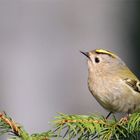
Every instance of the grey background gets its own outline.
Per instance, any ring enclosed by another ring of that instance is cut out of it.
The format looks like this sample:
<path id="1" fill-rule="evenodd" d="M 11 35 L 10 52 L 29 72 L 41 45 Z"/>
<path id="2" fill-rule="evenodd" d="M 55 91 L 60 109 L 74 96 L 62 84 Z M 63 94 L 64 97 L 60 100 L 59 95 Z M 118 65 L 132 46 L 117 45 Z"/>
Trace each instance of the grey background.
<path id="1" fill-rule="evenodd" d="M 71 114 L 85 114 L 96 113 L 106 115 L 107 113 L 95 100 L 89 92 L 87 86 L 87 69 L 86 58 L 79 53 L 79 50 L 87 51 L 98 48 L 102 48 L 114 51 L 123 59 L 138 76 L 140 74 L 138 69 L 140 65 L 138 61 L 140 49 L 139 48 L 139 28 L 139 11 L 140 1 L 138 0 L 0 0 L 0 110 L 5 111 L 15 120 L 23 125 L 27 131 L 31 133 L 44 131 L 50 129 L 50 124 L 48 124 L 58 112 L 61 112 Z"/>

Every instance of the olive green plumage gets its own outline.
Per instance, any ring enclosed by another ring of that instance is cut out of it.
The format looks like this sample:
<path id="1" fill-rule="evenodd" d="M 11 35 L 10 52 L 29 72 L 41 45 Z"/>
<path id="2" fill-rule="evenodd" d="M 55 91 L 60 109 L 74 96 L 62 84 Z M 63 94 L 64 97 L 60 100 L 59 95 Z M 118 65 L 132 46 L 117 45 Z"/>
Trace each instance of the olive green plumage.
<path id="1" fill-rule="evenodd" d="M 131 71 L 121 59 L 115 54 L 111 52 L 102 49 L 98 49 L 88 52 L 80 52 L 87 56 L 88 60 L 88 85 L 89 89 L 92 94 L 101 105 L 106 109 L 111 112 L 123 112 L 132 113 L 140 110 L 140 83 L 138 79 Z"/>

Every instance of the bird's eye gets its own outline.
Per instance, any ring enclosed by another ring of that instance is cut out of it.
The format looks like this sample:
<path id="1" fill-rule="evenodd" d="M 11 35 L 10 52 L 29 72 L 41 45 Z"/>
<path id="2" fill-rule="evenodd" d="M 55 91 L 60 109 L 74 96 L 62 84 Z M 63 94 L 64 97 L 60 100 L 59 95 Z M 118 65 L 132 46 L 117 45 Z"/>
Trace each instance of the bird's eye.
<path id="1" fill-rule="evenodd" d="M 95 62 L 98 63 L 100 62 L 100 59 L 97 57 L 95 57 Z"/>

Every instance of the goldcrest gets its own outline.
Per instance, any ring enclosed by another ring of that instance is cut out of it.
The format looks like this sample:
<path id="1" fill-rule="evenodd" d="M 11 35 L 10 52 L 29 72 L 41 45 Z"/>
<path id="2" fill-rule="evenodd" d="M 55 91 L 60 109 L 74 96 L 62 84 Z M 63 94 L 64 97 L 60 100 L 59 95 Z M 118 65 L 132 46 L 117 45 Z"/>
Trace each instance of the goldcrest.
<path id="1" fill-rule="evenodd" d="M 131 71 L 121 59 L 115 54 L 109 51 L 101 49 L 97 49 L 87 52 L 80 52 L 83 54 L 88 58 L 87 63 L 88 61 L 88 87 L 90 91 L 95 98 L 100 104 L 103 107 L 107 110 L 113 113 L 114 112 L 122 112 L 131 113 L 136 112 L 140 110 L 140 82 L 139 80 Z"/>

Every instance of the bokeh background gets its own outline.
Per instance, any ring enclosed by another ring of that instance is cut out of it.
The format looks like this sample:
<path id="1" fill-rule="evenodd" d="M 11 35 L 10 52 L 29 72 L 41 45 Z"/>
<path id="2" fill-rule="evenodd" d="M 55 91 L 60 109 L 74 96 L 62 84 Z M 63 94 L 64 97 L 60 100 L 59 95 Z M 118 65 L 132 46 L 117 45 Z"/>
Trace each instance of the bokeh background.
<path id="1" fill-rule="evenodd" d="M 89 92 L 87 86 L 87 69 L 86 58 L 79 53 L 79 50 L 87 51 L 98 48 L 101 48 L 116 52 L 140 78 L 140 65 L 139 61 L 140 49 L 140 16 L 139 12 L 140 4 L 140 0 L 0 0 L 0 111 L 5 111 L 15 120 L 23 125 L 27 131 L 31 133 L 40 132 L 47 130 L 52 126 L 48 124 L 59 111 L 60 112 L 71 114 L 85 114 L 96 113 L 106 115 L 108 112 L 103 109 L 96 101 Z"/>

